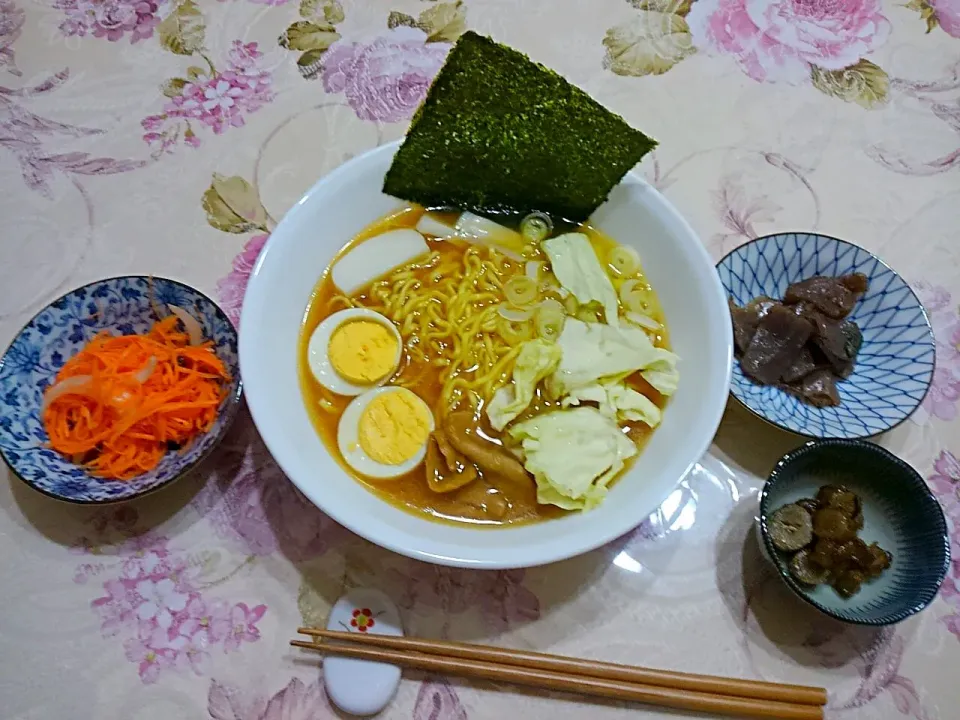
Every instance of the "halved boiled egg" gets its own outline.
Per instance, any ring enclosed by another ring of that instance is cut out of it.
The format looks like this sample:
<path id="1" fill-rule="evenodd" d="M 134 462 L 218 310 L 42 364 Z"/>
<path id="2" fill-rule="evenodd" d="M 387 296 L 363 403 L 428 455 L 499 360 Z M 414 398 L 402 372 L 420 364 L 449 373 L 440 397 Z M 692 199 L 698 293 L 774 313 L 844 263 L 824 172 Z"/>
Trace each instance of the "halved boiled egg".
<path id="1" fill-rule="evenodd" d="M 394 373 L 400 364 L 402 349 L 402 339 L 396 327 L 389 319 L 374 311 L 363 308 L 353 308 L 334 313 L 322 321 L 312 333 L 307 350 L 309 368 L 318 382 L 332 392 L 342 395 L 357 395 L 385 383 Z"/>
<path id="2" fill-rule="evenodd" d="M 357 397 L 346 407 L 339 421 L 337 437 L 339 449 L 345 461 L 357 472 L 368 477 L 380 479 L 394 478 L 410 472 L 423 462 L 430 434 L 435 428 L 434 417 L 429 407 L 419 396 L 404 387 L 390 386 L 377 388 Z"/>

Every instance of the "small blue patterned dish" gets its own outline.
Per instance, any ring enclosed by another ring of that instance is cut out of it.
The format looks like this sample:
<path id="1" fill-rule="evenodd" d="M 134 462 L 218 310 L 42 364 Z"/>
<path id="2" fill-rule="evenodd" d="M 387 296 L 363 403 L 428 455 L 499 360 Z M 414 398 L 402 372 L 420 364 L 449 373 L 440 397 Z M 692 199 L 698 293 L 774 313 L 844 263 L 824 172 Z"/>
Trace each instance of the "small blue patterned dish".
<path id="1" fill-rule="evenodd" d="M 784 456 L 773 469 L 761 493 L 758 529 L 761 547 L 788 586 L 802 599 L 837 620 L 855 624 L 877 626 L 895 624 L 927 607 L 936 596 L 950 564 L 948 529 L 941 507 L 921 477 L 910 465 L 876 444 L 855 440 L 823 440 L 809 442 Z M 768 533 L 768 518 L 782 506 L 802 499 L 815 497 L 819 488 L 827 484 L 843 486 L 860 496 L 864 521 L 859 537 L 869 544 L 875 542 L 893 555 L 891 565 L 877 579 L 864 583 L 857 594 L 846 600 L 828 585 L 809 587 L 798 582 L 788 570 L 789 556 L 776 549 Z"/>
<path id="2" fill-rule="evenodd" d="M 784 233 L 757 238 L 733 250 L 716 265 L 723 287 L 735 303 L 742 306 L 760 295 L 780 299 L 790 284 L 816 276 L 837 276 L 860 272 L 868 277 L 870 287 L 849 316 L 862 331 L 863 341 L 852 376 L 837 383 L 841 405 L 817 409 L 775 386 L 761 386 L 744 375 L 738 362 L 734 363 L 731 394 L 755 415 L 788 431 L 814 438 L 864 438 L 888 431 L 908 418 L 920 405 L 930 385 L 934 368 L 935 345 L 931 326 L 920 301 L 901 277 L 870 252 L 850 243 L 824 235 L 805 233 Z"/>
<path id="3" fill-rule="evenodd" d="M 226 432 L 238 409 L 241 392 L 236 330 L 221 309 L 202 293 L 174 280 L 143 276 L 125 276 L 97 281 L 74 290 L 52 302 L 25 325 L 0 360 L 0 454 L 16 476 L 35 489 L 54 498 L 81 504 L 98 504 L 127 500 L 163 487 L 188 472 L 209 453 Z M 111 481 L 98 478 L 46 446 L 47 438 L 41 419 L 42 395 L 66 361 L 97 333 L 105 330 L 118 334 L 144 333 L 157 318 L 153 307 L 174 304 L 186 310 L 198 320 L 205 337 L 214 341 L 214 348 L 233 378 L 229 393 L 221 405 L 215 426 L 183 452 L 169 452 L 154 470 L 127 481 Z"/>

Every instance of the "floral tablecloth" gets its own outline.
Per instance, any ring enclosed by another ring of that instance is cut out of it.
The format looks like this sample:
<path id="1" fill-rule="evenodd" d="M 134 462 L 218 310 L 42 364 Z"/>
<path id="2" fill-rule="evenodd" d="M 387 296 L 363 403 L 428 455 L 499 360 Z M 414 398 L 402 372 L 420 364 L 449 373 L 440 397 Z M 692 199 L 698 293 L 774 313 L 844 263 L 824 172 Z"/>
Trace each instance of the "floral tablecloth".
<path id="1" fill-rule="evenodd" d="M 0 248 L 0 344 L 6 344 L 33 312 L 65 290 L 100 277 L 139 271 L 177 278 L 211 293 L 236 321 L 251 266 L 276 221 L 316 179 L 355 154 L 400 136 L 455 38 L 468 27 L 515 46 L 562 73 L 662 143 L 640 168 L 690 219 L 715 259 L 752 237 L 779 230 L 817 230 L 852 240 L 878 253 L 913 284 L 929 311 L 938 342 L 935 383 L 920 412 L 879 441 L 910 461 L 928 480 L 950 517 L 955 562 L 941 594 L 929 611 L 883 631 L 846 628 L 826 621 L 786 594 L 762 564 L 750 531 L 758 489 L 777 456 L 800 442 L 730 408 L 710 452 L 661 507 L 629 535 L 584 557 L 527 571 L 470 572 L 423 565 L 378 549 L 336 525 L 304 500 L 280 473 L 245 413 L 204 470 L 154 496 L 119 507 L 92 510 L 56 503 L 10 477 L 0 484 L 0 716 L 6 719 L 302 720 L 337 717 L 325 697 L 319 662 L 287 647 L 298 623 L 319 623 L 345 588 L 374 585 L 394 596 L 410 634 L 472 640 L 672 668 L 826 685 L 833 718 L 956 718 L 960 636 L 960 240 L 960 0 L 523 0 L 0 0 Z M 423 719 L 626 717 L 638 709 L 409 673 L 385 717 Z"/>

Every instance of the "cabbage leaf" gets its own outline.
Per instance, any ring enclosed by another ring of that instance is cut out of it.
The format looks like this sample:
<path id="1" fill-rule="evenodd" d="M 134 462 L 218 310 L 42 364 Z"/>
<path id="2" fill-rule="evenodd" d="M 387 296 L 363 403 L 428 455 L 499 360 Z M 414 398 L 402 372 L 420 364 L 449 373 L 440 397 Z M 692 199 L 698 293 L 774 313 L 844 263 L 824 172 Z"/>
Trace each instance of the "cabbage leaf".
<path id="1" fill-rule="evenodd" d="M 614 421 L 591 406 L 547 412 L 516 424 L 506 432 L 514 442 L 519 442 L 524 452 L 525 467 L 534 477 L 537 484 L 538 503 L 553 504 L 565 509 L 590 509 L 600 503 L 607 493 L 607 486 L 624 467 L 625 461 L 637 453 L 636 447 Z"/>
<path id="2" fill-rule="evenodd" d="M 575 390 L 595 384 L 600 380 L 622 380 L 635 371 L 641 371 L 642 376 L 663 395 L 669 396 L 676 390 L 678 378 L 676 365 L 679 358 L 670 351 L 655 347 L 642 329 L 625 325 L 617 328 L 599 323 L 587 323 L 568 317 L 557 343 L 563 353 L 559 365 L 547 381 L 549 391 L 554 397 L 561 398 Z"/>
<path id="3" fill-rule="evenodd" d="M 572 294 L 580 304 L 584 305 L 591 302 L 598 302 L 603 306 L 606 323 L 615 327 L 619 326 L 617 295 L 609 278 L 602 266 L 587 236 L 581 233 L 568 233 L 544 241 L 541 246 L 550 259 L 552 271 L 562 286 Z"/>
<path id="4" fill-rule="evenodd" d="M 499 389 L 494 395 L 487 407 L 487 415 L 493 428 L 499 431 L 524 411 L 532 401 L 537 384 L 556 370 L 561 359 L 562 351 L 558 345 L 541 339 L 536 339 L 523 343 L 515 361 L 512 376 L 514 382 Z"/>
<path id="5" fill-rule="evenodd" d="M 570 394 L 563 398 L 561 405 L 565 407 L 575 406 L 583 402 L 597 402 L 599 411 L 605 416 L 620 422 L 643 422 L 652 428 L 658 426 L 662 417 L 661 410 L 648 398 L 622 381 L 614 381 L 590 385 L 572 390 Z"/>

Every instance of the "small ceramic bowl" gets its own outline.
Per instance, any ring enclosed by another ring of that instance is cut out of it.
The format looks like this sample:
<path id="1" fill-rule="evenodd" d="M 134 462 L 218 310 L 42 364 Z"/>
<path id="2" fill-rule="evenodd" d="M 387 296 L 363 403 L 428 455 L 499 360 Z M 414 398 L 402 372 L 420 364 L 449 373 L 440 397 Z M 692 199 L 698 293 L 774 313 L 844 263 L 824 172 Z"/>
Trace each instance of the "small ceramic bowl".
<path id="1" fill-rule="evenodd" d="M 858 272 L 868 276 L 869 288 L 850 316 L 863 333 L 863 343 L 852 376 L 837 383 L 841 406 L 815 409 L 779 388 L 757 384 L 743 374 L 738 362 L 734 362 L 731 393 L 740 403 L 757 416 L 785 430 L 813 438 L 862 438 L 888 431 L 909 417 L 920 405 L 930 385 L 934 368 L 935 345 L 931 327 L 920 301 L 900 276 L 867 250 L 833 237 L 808 233 L 784 233 L 757 238 L 733 250 L 718 263 L 717 269 L 726 292 L 740 307 L 760 295 L 780 299 L 790 284 L 816 276 L 836 276 Z"/>
<path id="2" fill-rule="evenodd" d="M 106 503 L 130 499 L 163 487 L 192 469 L 221 439 L 238 410 L 241 392 L 236 330 L 221 309 L 201 292 L 173 280 L 143 276 L 126 276 L 97 281 L 69 292 L 43 309 L 20 331 L 0 361 L 0 454 L 15 475 L 32 487 L 54 498 L 81 504 Z M 216 352 L 232 376 L 231 390 L 221 405 L 215 426 L 195 441 L 185 452 L 169 452 L 154 470 L 127 481 L 111 481 L 98 478 L 46 446 L 47 436 L 42 424 L 41 411 L 43 393 L 66 361 L 101 330 L 121 334 L 145 333 L 156 319 L 154 305 L 174 304 L 187 310 L 199 321 L 205 338 L 213 340 Z"/>
<path id="3" fill-rule="evenodd" d="M 878 626 L 896 623 L 924 609 L 936 596 L 950 563 L 948 530 L 941 506 L 918 473 L 909 465 L 882 447 L 865 441 L 847 440 L 810 441 L 784 456 L 773 469 L 762 491 L 758 527 L 762 549 L 786 583 L 799 597 L 833 618 L 849 623 Z M 789 555 L 776 549 L 768 533 L 768 518 L 783 505 L 815 496 L 820 487 L 828 484 L 845 486 L 861 498 L 865 525 L 858 535 L 868 544 L 875 542 L 892 554 L 892 565 L 877 579 L 864 583 L 859 593 L 848 599 L 843 598 L 830 586 L 808 587 L 794 579 L 788 568 Z"/>

